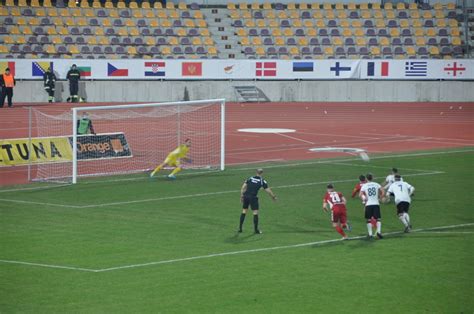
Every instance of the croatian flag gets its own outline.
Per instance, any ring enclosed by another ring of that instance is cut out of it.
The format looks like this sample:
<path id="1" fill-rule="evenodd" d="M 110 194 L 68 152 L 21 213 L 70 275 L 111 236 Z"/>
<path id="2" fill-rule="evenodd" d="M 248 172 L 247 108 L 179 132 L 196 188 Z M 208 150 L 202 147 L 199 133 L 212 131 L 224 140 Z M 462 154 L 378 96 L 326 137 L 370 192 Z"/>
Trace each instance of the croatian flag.
<path id="1" fill-rule="evenodd" d="M 385 77 L 389 76 L 389 62 L 368 62 L 367 67 L 367 76 L 373 77 L 374 76 L 380 76 Z"/>
<path id="2" fill-rule="evenodd" d="M 165 76 L 165 62 L 145 62 L 144 64 L 145 70 L 144 74 L 146 75 L 144 76 L 158 76 L 162 77 Z"/>

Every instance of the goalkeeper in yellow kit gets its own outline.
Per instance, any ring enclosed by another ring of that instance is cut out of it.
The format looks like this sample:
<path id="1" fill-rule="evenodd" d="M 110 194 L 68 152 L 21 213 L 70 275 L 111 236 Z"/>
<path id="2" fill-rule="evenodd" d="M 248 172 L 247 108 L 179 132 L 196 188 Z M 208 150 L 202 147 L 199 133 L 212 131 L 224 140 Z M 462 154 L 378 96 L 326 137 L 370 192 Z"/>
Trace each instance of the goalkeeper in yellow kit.
<path id="1" fill-rule="evenodd" d="M 185 158 L 188 152 L 191 145 L 191 139 L 186 139 L 184 143 L 178 146 L 178 147 L 168 154 L 164 162 L 159 165 L 150 173 L 150 177 L 152 177 L 166 165 L 174 167 L 173 171 L 167 177 L 170 179 L 176 179 L 176 174 L 182 170 L 180 160 L 183 159 L 184 161 L 191 162 L 190 158 Z"/>

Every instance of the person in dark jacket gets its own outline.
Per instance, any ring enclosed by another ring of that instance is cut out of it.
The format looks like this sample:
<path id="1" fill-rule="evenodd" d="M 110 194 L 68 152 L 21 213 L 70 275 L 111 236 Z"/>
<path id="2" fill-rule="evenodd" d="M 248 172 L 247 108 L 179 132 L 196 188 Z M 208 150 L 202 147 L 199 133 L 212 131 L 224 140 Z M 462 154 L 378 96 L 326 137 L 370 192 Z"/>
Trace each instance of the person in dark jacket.
<path id="1" fill-rule="evenodd" d="M 44 86 L 44 88 L 48 94 L 48 102 L 51 103 L 54 101 L 55 85 L 56 77 L 55 75 L 51 70 L 49 67 L 43 76 Z"/>
<path id="2" fill-rule="evenodd" d="M 77 68 L 76 64 L 73 64 L 71 68 L 68 72 L 66 78 L 69 82 L 70 92 L 70 98 L 71 102 L 79 102 L 79 98 L 78 93 L 80 76 L 80 72 Z"/>
<path id="3" fill-rule="evenodd" d="M 8 107 L 11 108 L 12 106 L 13 89 L 16 84 L 16 81 L 14 77 L 11 73 L 9 68 L 6 68 L 4 74 L 0 76 L 1 95 L 0 104 L 0 108 L 2 108 L 4 104 L 6 98 L 8 97 Z"/>

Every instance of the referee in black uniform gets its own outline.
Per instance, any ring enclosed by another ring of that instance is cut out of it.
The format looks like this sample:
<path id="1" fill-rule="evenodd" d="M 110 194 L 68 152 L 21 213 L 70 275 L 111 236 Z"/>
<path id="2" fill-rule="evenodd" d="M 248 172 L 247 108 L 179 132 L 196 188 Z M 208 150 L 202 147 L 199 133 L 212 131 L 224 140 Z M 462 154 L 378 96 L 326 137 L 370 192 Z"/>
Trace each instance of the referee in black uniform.
<path id="1" fill-rule="evenodd" d="M 258 228 L 258 216 L 259 204 L 257 195 L 260 188 L 263 188 L 271 197 L 275 202 L 277 198 L 268 185 L 266 180 L 262 178 L 263 169 L 257 169 L 256 175 L 249 178 L 244 182 L 241 188 L 241 201 L 243 205 L 242 212 L 240 216 L 240 221 L 239 228 L 238 232 L 241 233 L 246 214 L 250 205 L 253 212 L 254 230 L 257 235 L 262 233 Z"/>

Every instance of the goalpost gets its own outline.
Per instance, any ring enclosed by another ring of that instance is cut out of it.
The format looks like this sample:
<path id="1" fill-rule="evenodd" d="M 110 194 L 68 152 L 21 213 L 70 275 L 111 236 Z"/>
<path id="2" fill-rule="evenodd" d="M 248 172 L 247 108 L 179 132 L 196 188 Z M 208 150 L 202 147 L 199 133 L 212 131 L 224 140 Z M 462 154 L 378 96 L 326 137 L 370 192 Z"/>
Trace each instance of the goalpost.
<path id="1" fill-rule="evenodd" d="M 184 169 L 225 170 L 225 99 L 207 100 L 141 104 L 77 107 L 58 113 L 57 109 L 42 110 L 33 109 L 35 128 L 32 137 L 39 139 L 46 139 L 50 142 L 57 141 L 51 151 L 56 151 L 48 162 L 33 164 L 31 176 L 34 181 L 53 181 L 77 183 L 78 179 L 83 177 L 121 175 L 151 171 L 165 159 L 168 153 L 184 142 L 187 138 L 191 139 L 191 146 L 188 155 L 190 163 L 181 163 Z M 86 114 L 91 121 L 95 134 L 78 134 L 78 123 Z"/>

